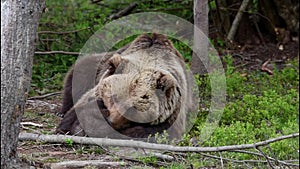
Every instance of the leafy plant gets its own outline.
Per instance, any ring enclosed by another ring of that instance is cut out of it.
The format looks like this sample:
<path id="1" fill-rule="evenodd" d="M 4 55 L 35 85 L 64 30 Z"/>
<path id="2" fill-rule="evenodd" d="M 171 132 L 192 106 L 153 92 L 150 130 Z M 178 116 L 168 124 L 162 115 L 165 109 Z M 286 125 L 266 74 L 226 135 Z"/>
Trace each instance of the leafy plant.
<path id="1" fill-rule="evenodd" d="M 253 72 L 245 76 L 240 76 L 245 72 L 241 72 L 235 69 L 231 56 L 225 56 L 225 60 L 227 67 L 226 71 L 227 93 L 228 100 L 218 127 L 213 134 L 202 146 L 220 146 L 253 143 L 276 137 L 293 133 L 299 132 L 299 117 L 299 94 L 298 83 L 299 77 L 297 67 L 287 67 L 282 70 L 275 70 L 273 76 L 266 75 L 259 72 Z M 270 144 L 270 149 L 263 149 L 267 154 L 274 155 L 279 159 L 294 159 L 299 157 L 299 154 L 294 152 L 299 148 L 298 144 L 299 140 L 295 139 L 290 139 Z M 195 125 L 189 135 L 184 136 L 187 141 L 201 131 L 203 122 L 207 116 L 201 112 L 201 114 L 196 121 Z M 232 153 L 222 153 L 223 157 L 238 159 L 242 160 L 256 158 L 252 155 Z M 196 82 L 200 84 L 203 82 Z"/>
<path id="2" fill-rule="evenodd" d="M 69 146 L 73 146 L 73 140 L 69 138 L 67 138 L 66 140 L 65 138 L 65 143 Z"/>

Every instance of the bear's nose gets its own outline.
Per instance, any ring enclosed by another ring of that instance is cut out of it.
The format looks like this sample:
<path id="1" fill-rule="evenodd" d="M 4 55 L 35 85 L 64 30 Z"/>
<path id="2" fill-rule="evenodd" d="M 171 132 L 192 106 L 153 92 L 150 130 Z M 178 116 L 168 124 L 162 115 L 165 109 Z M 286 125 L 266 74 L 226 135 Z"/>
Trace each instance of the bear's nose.
<path id="1" fill-rule="evenodd" d="M 144 95 L 140 97 L 145 100 L 150 98 L 149 97 L 148 95 Z"/>

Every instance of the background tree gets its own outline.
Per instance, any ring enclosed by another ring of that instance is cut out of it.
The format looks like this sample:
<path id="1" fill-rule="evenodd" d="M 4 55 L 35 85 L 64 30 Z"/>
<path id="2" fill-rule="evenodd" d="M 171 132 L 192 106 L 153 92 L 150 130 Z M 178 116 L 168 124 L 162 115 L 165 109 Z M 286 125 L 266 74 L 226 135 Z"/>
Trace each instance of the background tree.
<path id="1" fill-rule="evenodd" d="M 194 0 L 194 9 L 193 7 L 194 15 L 194 28 L 195 26 L 194 33 L 194 49 L 199 50 L 199 53 L 203 54 L 202 55 L 197 57 L 195 53 L 193 53 L 191 65 L 191 69 L 194 73 L 203 74 L 207 72 L 207 71 L 204 65 L 208 65 L 207 53 L 208 45 L 208 41 L 209 28 L 208 15 L 209 11 L 208 4 L 208 0 Z M 197 28 L 203 32 L 198 32 L 196 28 Z M 200 36 L 198 35 L 203 35 L 202 34 L 206 36 Z"/>
<path id="2" fill-rule="evenodd" d="M 19 130 L 19 126 L 22 115 L 24 111 L 24 105 L 28 95 L 32 71 L 32 60 L 34 53 L 36 40 L 37 38 L 36 33 L 40 17 L 44 8 L 44 0 L 20 0 L 8 1 L 2 0 L 1 3 L 1 168 L 19 168 L 17 153 L 16 154 Z"/>
<path id="3" fill-rule="evenodd" d="M 263 43 L 272 43 L 281 42 L 283 38 L 280 36 L 289 36 L 287 41 L 291 40 L 291 36 L 295 37 L 299 36 L 299 1 L 295 0 L 250 0 L 248 6 L 243 12 L 244 14 L 241 19 L 235 36 L 233 41 L 239 44 L 253 44 L 255 45 Z M 211 12 L 209 17 L 211 25 L 217 30 L 215 36 L 219 36 L 224 39 L 228 34 L 232 26 L 232 24 L 239 10 L 243 1 L 239 0 L 213 0 L 210 7 Z M 277 31 L 280 30 L 281 32 Z"/>

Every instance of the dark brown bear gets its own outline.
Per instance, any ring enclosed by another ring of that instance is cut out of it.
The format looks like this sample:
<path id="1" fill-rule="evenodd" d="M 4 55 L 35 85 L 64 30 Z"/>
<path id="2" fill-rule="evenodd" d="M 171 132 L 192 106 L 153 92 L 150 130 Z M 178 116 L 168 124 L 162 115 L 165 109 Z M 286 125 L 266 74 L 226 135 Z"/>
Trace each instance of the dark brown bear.
<path id="1" fill-rule="evenodd" d="M 187 70 L 182 58 L 179 53 L 165 35 L 157 34 L 153 33 L 151 36 L 146 34 L 139 36 L 128 46 L 123 47 L 119 51 L 85 57 L 76 62 L 67 75 L 65 79 L 63 102 L 63 106 L 59 115 L 64 117 L 61 122 L 56 131 L 60 133 L 75 135 L 86 135 L 94 137 L 127 138 L 125 137 L 145 138 L 156 133 L 162 133 L 165 129 L 171 138 L 178 138 L 184 133 L 186 125 L 186 116 L 189 111 L 193 110 L 192 94 L 191 89 L 191 77 Z"/>

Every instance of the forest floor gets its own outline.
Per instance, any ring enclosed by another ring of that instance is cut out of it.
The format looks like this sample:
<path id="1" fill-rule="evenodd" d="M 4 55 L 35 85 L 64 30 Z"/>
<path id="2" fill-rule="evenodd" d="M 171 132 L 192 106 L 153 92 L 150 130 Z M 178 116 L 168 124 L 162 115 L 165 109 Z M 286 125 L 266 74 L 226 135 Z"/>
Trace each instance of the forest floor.
<path id="1" fill-rule="evenodd" d="M 60 143 L 51 144 L 47 143 L 30 141 L 20 141 L 17 149 L 20 157 L 23 161 L 29 163 L 32 167 L 30 168 L 55 168 L 52 164 L 64 161 L 93 160 L 99 160 L 103 162 L 122 162 L 120 163 L 103 163 L 102 167 L 89 166 L 84 168 L 158 168 L 171 165 L 168 161 L 157 159 L 153 160 L 134 155 L 133 156 L 134 152 L 140 152 L 146 156 L 148 156 L 146 152 L 138 150 L 124 148 L 120 149 L 109 147 L 106 148 L 97 146 Z M 299 59 L 299 53 L 298 44 L 294 42 L 290 42 L 289 44 L 285 45 L 283 50 L 280 50 L 276 44 L 270 44 L 258 46 L 252 46 L 248 45 L 240 47 L 234 50 L 221 50 L 220 55 L 230 54 L 232 55 L 235 67 L 245 70 L 250 72 L 254 70 L 260 70 L 271 75 L 275 65 L 280 69 L 285 66 L 285 62 L 296 57 Z M 20 127 L 21 132 L 27 132 L 39 134 L 52 134 L 62 118 L 55 115 L 60 109 L 62 99 L 60 95 L 54 95 L 41 99 L 28 99 L 26 106 L 26 110 L 22 120 L 21 129 Z M 200 167 L 203 168 L 222 168 L 216 165 L 214 166 Z M 130 152 L 133 153 L 132 155 L 127 154 Z M 180 159 L 178 155 L 174 157 Z M 193 168 L 192 163 L 189 168 Z M 64 168 L 60 166 L 59 168 Z"/>

